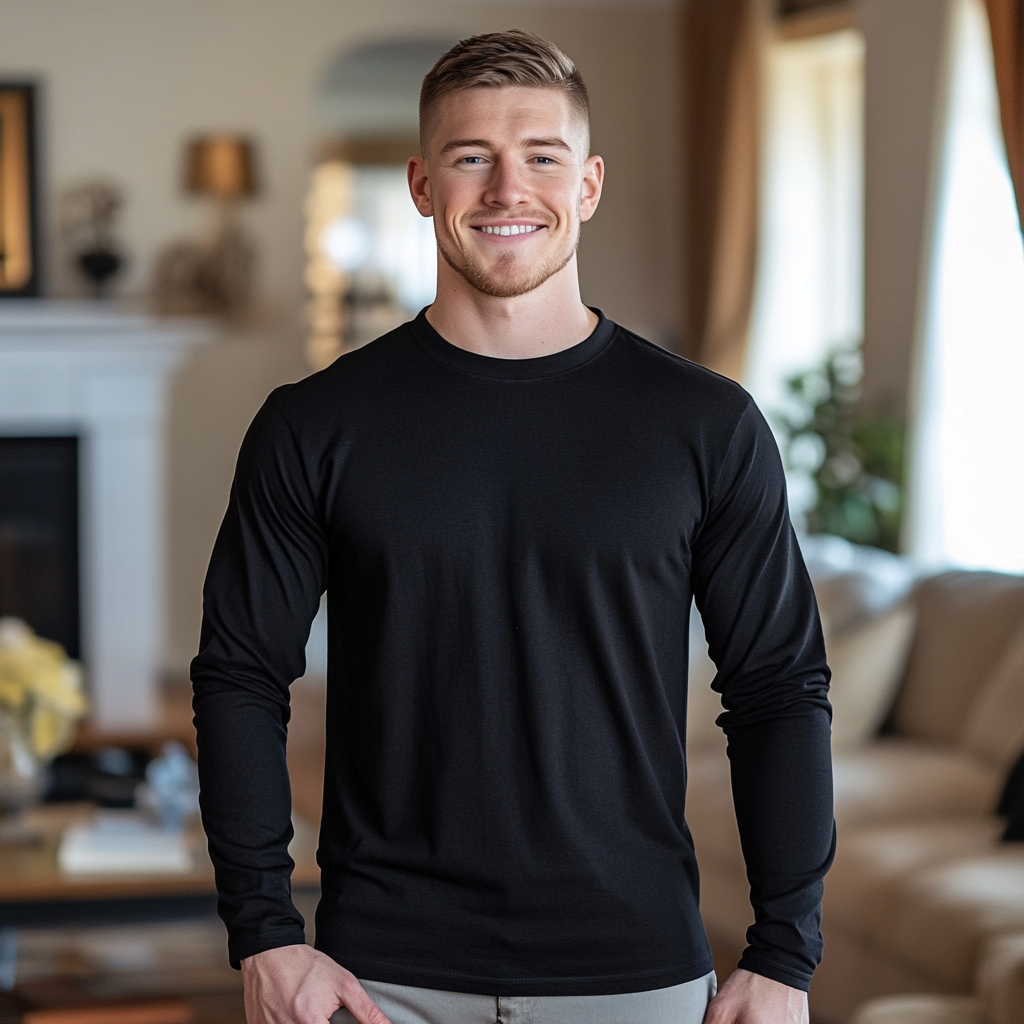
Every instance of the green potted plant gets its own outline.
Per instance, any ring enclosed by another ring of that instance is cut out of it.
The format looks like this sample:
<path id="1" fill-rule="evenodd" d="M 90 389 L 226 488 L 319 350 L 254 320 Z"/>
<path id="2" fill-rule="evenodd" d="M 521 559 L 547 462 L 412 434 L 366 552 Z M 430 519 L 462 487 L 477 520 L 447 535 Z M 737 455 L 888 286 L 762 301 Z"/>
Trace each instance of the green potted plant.
<path id="1" fill-rule="evenodd" d="M 833 349 L 820 367 L 789 377 L 786 383 L 789 401 L 776 418 L 784 434 L 783 453 L 789 473 L 801 476 L 813 486 L 813 499 L 805 514 L 807 532 L 833 534 L 859 544 L 870 545 L 899 553 L 904 501 L 905 427 L 897 417 L 866 408 L 861 395 L 862 363 L 858 349 Z"/>

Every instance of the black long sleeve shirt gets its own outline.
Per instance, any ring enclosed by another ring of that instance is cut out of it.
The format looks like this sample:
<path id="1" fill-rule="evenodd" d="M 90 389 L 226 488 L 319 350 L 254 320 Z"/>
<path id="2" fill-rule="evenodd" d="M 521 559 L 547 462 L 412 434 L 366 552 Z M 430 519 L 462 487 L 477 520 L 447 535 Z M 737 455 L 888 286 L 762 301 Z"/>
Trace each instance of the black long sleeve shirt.
<path id="1" fill-rule="evenodd" d="M 805 990 L 820 956 L 819 902 L 833 847 L 826 662 L 813 593 L 788 519 L 783 474 L 773 437 L 747 394 L 736 384 L 652 345 L 602 317 L 590 338 L 554 355 L 513 361 L 479 356 L 446 343 L 421 316 L 268 399 L 247 434 L 207 579 L 200 653 L 193 664 L 203 812 L 233 962 L 269 948 L 303 941 L 302 921 L 290 900 L 290 797 L 285 755 L 290 683 L 304 671 L 304 643 L 322 591 L 328 594 L 329 642 L 324 809 L 319 850 L 323 896 L 317 915 L 317 946 L 358 976 L 380 981 L 489 994 L 602 994 L 666 987 L 699 977 L 713 967 L 698 910 L 698 870 L 685 817 L 688 608 L 695 595 L 719 672 L 735 800 L 756 916 L 740 966 Z"/>

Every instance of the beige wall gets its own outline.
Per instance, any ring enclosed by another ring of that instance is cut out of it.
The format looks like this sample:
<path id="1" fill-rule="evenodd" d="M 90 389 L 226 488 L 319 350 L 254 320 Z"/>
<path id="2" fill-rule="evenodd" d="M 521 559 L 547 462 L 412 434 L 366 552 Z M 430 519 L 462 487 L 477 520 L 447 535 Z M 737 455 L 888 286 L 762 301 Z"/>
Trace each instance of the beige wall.
<path id="1" fill-rule="evenodd" d="M 202 230 L 207 212 L 201 203 L 181 197 L 177 189 L 181 144 L 189 135 L 206 130 L 245 131 L 258 139 L 265 190 L 245 216 L 260 245 L 261 310 L 258 327 L 221 340 L 193 357 L 174 384 L 170 429 L 167 667 L 181 673 L 196 646 L 201 579 L 227 495 L 235 452 L 248 421 L 270 387 L 302 374 L 302 203 L 314 145 L 313 101 L 319 77 L 331 57 L 347 46 L 388 36 L 463 34 L 517 25 L 555 38 L 579 63 L 592 91 L 595 147 L 608 161 L 608 181 L 602 209 L 585 231 L 579 258 L 585 299 L 641 333 L 671 344 L 677 328 L 675 124 L 670 0 L 570 6 L 427 0 L 0 0 L 0 77 L 27 76 L 43 80 L 42 149 L 51 294 L 69 294 L 76 288 L 54 245 L 54 197 L 72 183 L 99 174 L 122 183 L 128 198 L 120 233 L 132 263 L 120 287 L 129 296 L 143 291 L 153 256 L 170 239 Z"/>

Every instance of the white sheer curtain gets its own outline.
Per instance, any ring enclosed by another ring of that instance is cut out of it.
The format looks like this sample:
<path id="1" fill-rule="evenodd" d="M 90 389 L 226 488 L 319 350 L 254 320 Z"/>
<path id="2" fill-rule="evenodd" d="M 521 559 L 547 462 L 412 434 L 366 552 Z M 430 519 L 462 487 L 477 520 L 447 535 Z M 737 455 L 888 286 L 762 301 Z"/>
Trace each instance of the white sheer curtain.
<path id="1" fill-rule="evenodd" d="M 862 296 L 863 40 L 858 32 L 846 30 L 808 39 L 773 41 L 767 54 L 759 263 L 750 346 L 744 384 L 767 413 L 782 406 L 785 398 L 785 377 L 818 365 L 832 345 L 858 341 L 862 330 Z"/>
<path id="2" fill-rule="evenodd" d="M 924 568 L 955 566 L 1024 572 L 1024 253 L 1002 137 L 987 18 L 982 0 L 958 0 L 943 165 L 939 193 L 928 319 L 915 438 L 910 533 L 912 554 Z"/>

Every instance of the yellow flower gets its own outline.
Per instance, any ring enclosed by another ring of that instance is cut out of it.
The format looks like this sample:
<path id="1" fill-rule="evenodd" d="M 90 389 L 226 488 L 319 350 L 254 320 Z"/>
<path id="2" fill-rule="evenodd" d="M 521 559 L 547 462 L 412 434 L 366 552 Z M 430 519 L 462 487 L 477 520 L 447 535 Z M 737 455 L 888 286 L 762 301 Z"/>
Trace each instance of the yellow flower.
<path id="1" fill-rule="evenodd" d="M 31 723 L 29 741 L 33 753 L 38 760 L 48 761 L 66 747 L 72 737 L 74 720 L 66 717 L 51 709 L 41 706 L 36 706 L 31 713 Z"/>
<path id="2" fill-rule="evenodd" d="M 25 737 L 37 758 L 48 760 L 64 749 L 72 737 L 72 724 L 86 713 L 88 706 L 83 690 L 80 665 L 68 659 L 61 645 L 37 637 L 25 623 L 13 618 L 0 619 L 0 706 L 18 712 L 22 720 Z"/>
<path id="3" fill-rule="evenodd" d="M 8 659 L 0 651 L 0 706 L 16 709 L 21 709 L 27 698 L 27 689 L 20 674 L 16 672 L 14 666 L 10 664 Z"/>

